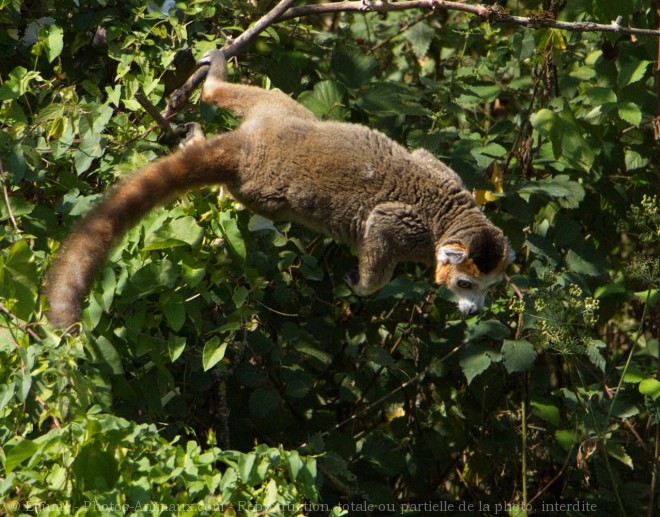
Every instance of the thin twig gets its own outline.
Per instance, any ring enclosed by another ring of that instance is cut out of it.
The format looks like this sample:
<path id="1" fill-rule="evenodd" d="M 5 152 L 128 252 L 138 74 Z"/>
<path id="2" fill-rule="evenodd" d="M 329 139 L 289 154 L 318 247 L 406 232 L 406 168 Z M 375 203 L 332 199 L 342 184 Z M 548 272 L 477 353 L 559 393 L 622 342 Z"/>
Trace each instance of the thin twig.
<path id="1" fill-rule="evenodd" d="M 135 98 L 145 110 L 155 121 L 161 129 L 166 138 L 170 138 L 174 135 L 174 130 L 171 124 L 162 116 L 158 110 L 148 99 L 142 90 L 138 89 L 134 94 Z"/>
<path id="2" fill-rule="evenodd" d="M 538 491 L 528 502 L 529 505 L 533 504 L 541 495 L 545 492 L 562 476 L 569 465 L 572 457 L 573 447 L 567 454 L 566 458 L 562 466 L 555 476 L 541 488 Z"/>
<path id="3" fill-rule="evenodd" d="M 28 323 L 20 319 L 1 303 L 0 304 L 0 312 L 4 313 L 12 319 L 17 322 L 18 326 L 26 331 L 31 337 L 37 341 L 41 341 L 41 338 L 30 328 Z"/>

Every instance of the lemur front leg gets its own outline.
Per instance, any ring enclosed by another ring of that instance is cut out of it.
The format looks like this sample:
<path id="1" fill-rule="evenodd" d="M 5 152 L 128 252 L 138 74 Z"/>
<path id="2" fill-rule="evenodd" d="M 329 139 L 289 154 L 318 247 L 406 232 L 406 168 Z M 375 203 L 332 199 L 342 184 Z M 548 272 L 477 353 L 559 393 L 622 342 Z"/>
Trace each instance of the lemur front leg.
<path id="1" fill-rule="evenodd" d="M 395 202 L 390 202 L 379 205 L 373 209 L 366 222 L 364 235 L 358 249 L 359 271 L 347 274 L 347 281 L 354 293 L 360 296 L 364 296 L 374 293 L 390 281 L 397 263 L 404 260 L 412 259 L 425 261 L 429 255 L 433 257 L 433 247 L 427 227 L 421 220 L 412 206 Z"/>

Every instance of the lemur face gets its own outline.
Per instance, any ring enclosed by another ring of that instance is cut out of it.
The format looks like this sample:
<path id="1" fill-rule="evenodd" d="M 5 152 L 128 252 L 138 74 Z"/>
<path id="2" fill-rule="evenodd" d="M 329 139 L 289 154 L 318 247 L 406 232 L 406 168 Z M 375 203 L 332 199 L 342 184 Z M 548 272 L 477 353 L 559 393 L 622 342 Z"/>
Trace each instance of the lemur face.
<path id="1" fill-rule="evenodd" d="M 486 273 L 480 271 L 474 261 L 469 257 L 467 248 L 462 243 L 452 243 L 438 247 L 435 281 L 446 286 L 455 295 L 459 309 L 464 317 L 476 315 L 483 310 L 486 293 L 491 286 L 501 281 L 506 268 L 516 257 L 507 245 L 506 252 L 494 269 Z"/>

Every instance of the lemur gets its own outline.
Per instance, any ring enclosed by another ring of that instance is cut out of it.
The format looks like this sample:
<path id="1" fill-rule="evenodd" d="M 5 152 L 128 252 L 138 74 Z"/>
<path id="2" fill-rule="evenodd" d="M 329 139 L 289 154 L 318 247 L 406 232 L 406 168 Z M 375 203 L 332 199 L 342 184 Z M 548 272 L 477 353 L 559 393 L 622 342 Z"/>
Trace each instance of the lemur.
<path id="1" fill-rule="evenodd" d="M 204 55 L 199 65 L 210 65 L 201 93 L 202 101 L 233 111 L 243 122 L 232 132 L 205 139 L 198 125 L 183 148 L 150 164 L 117 184 L 65 239 L 45 279 L 45 294 L 50 306 L 46 315 L 54 327 L 66 328 L 81 320 L 83 302 L 95 277 L 104 264 L 114 242 L 149 211 L 178 193 L 221 183 L 235 199 L 254 212 L 271 219 L 298 223 L 355 247 L 358 258 L 358 271 L 347 274 L 347 282 L 355 294 L 365 297 L 377 291 L 391 279 L 396 265 L 402 261 L 416 261 L 435 267 L 435 281 L 451 289 L 464 316 L 475 315 L 483 309 L 486 290 L 500 280 L 513 255 L 503 232 L 488 221 L 453 170 L 422 148 L 411 152 L 377 131 L 357 124 L 318 120 L 311 112 L 281 92 L 228 82 L 226 56 L 218 49 Z"/>

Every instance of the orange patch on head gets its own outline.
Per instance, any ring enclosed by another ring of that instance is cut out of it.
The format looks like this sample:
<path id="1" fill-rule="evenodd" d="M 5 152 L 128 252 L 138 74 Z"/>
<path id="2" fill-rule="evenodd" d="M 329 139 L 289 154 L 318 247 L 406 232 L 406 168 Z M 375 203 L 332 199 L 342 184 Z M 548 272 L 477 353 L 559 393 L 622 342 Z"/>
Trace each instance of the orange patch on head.
<path id="1" fill-rule="evenodd" d="M 474 278 L 478 278 L 483 275 L 471 258 L 467 258 L 457 264 L 438 262 L 435 273 L 435 282 L 440 284 L 449 285 L 453 274 L 460 273 Z"/>
<path id="2" fill-rule="evenodd" d="M 438 263 L 436 267 L 435 276 L 435 282 L 439 284 L 448 285 L 450 279 L 450 275 L 453 269 L 453 265 L 449 264 Z"/>

